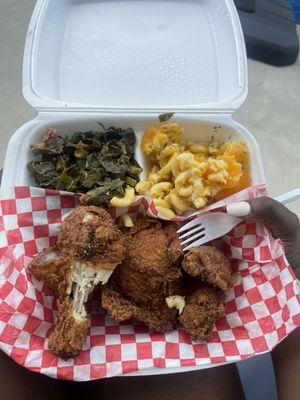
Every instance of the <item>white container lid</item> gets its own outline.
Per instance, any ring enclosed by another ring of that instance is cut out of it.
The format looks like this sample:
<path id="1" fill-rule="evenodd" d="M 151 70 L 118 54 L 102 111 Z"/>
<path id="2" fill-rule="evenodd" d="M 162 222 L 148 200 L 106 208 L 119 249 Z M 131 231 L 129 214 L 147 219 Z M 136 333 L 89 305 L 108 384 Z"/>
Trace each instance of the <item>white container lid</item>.
<path id="1" fill-rule="evenodd" d="M 232 0 L 42 0 L 38 0 L 31 21 L 26 41 L 23 72 L 23 92 L 27 102 L 40 111 L 56 112 L 69 110 L 81 112 L 88 111 L 126 113 L 142 113 L 171 111 L 189 113 L 232 113 L 243 103 L 247 94 L 247 62 L 243 36 L 238 16 Z"/>

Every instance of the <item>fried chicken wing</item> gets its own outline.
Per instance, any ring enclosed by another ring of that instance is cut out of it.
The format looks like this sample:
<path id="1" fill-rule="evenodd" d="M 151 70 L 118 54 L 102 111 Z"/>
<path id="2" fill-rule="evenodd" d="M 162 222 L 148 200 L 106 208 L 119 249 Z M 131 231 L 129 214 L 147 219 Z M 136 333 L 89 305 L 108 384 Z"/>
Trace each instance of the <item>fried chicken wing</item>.
<path id="1" fill-rule="evenodd" d="M 209 337 L 213 328 L 215 321 L 224 314 L 225 308 L 225 296 L 223 292 L 210 286 L 204 286 L 199 288 L 193 293 L 186 297 L 186 304 L 183 311 L 179 317 L 179 321 L 187 332 L 188 332 L 192 339 L 205 339 Z"/>
<path id="2" fill-rule="evenodd" d="M 211 246 L 203 246 L 191 249 L 184 257 L 182 265 L 184 270 L 192 277 L 197 278 L 203 282 L 221 290 L 225 293 L 228 291 L 231 281 L 231 265 L 228 259 L 224 254 L 224 253 L 215 247 Z"/>
<path id="3" fill-rule="evenodd" d="M 126 244 L 125 237 L 114 224 L 109 214 L 103 209 L 91 206 L 92 207 L 80 207 L 74 210 L 63 222 L 56 247 L 47 249 L 33 260 L 28 268 L 37 279 L 44 280 L 47 285 L 52 288 L 58 297 L 58 304 L 59 314 L 56 320 L 56 326 L 49 340 L 49 346 L 54 353 L 65 359 L 73 357 L 80 351 L 87 334 L 87 314 L 85 306 L 90 295 L 99 283 L 106 284 L 113 272 L 114 268 L 124 260 L 126 253 Z"/>
<path id="4" fill-rule="evenodd" d="M 175 309 L 171 310 L 164 305 L 162 309 L 151 310 L 144 307 L 140 307 L 134 304 L 133 302 L 126 299 L 119 293 L 111 288 L 107 285 L 104 285 L 102 292 L 102 306 L 113 319 L 119 322 L 128 321 L 126 320 L 134 319 L 142 323 L 149 328 L 150 331 L 157 332 L 164 332 L 173 330 L 176 326 L 176 315 L 177 313 Z"/>
<path id="5" fill-rule="evenodd" d="M 212 246 L 203 246 L 189 250 L 184 257 L 182 264 L 183 269 L 189 276 L 193 278 L 186 287 L 190 286 L 190 292 L 187 292 L 186 303 L 182 313 L 179 317 L 179 321 L 193 339 L 204 339 L 210 336 L 215 321 L 225 312 L 225 301 L 226 295 L 230 286 L 232 273 L 230 262 L 223 252 Z"/>

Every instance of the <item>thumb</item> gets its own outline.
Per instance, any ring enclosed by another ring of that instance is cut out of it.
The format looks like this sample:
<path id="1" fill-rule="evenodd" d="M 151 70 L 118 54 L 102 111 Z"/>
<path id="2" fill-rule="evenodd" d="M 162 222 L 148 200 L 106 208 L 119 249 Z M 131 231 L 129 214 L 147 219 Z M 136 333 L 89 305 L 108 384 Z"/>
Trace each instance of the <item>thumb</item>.
<path id="1" fill-rule="evenodd" d="M 247 202 L 240 202 L 227 206 L 227 210 L 228 214 L 240 217 L 247 217 L 247 219 L 253 219 L 262 222 L 271 232 L 275 238 L 279 238 L 283 240 L 291 237 L 295 234 L 299 227 L 299 219 L 297 215 L 292 212 L 285 206 L 275 200 L 268 197 L 262 197 L 256 199 L 250 200 Z"/>
<path id="2" fill-rule="evenodd" d="M 228 214 L 249 219 L 253 219 L 263 223 L 270 231 L 274 237 L 282 240 L 285 247 L 287 257 L 291 265 L 295 268 L 300 266 L 300 228 L 298 216 L 283 205 L 275 200 L 268 197 L 263 197 L 243 202 L 235 203 L 227 206 L 227 210 Z"/>

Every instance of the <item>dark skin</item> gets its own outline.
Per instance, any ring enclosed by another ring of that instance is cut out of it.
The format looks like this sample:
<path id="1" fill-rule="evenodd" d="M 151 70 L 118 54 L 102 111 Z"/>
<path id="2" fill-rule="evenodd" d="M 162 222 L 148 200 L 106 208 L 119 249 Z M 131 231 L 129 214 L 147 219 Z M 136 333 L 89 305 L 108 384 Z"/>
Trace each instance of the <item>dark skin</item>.
<path id="1" fill-rule="evenodd" d="M 263 197 L 249 201 L 251 209 L 251 213 L 248 218 L 254 219 L 263 223 L 270 231 L 276 239 L 281 239 L 284 245 L 286 256 L 297 277 L 300 278 L 300 228 L 299 219 L 297 215 L 289 210 L 289 209 L 280 203 L 268 197 Z"/>
<path id="2" fill-rule="evenodd" d="M 80 399 L 85 398 L 94 399 L 135 400 L 139 399 L 152 400 L 162 398 L 166 400 L 177 400 L 181 399 L 190 400 L 238 400 L 244 398 L 235 365 L 231 364 L 225 366 L 180 374 L 130 378 L 131 377 L 109 379 L 87 383 L 79 383 L 58 381 L 30 372 L 19 366 L 0 351 L 0 400 L 24 400 L 42 397 L 44 400 L 53 399 Z M 298 217 L 284 206 L 269 198 L 261 198 L 250 201 L 251 214 L 248 218 L 259 220 L 265 224 L 272 233 L 275 238 L 279 238 L 283 241 L 286 251 L 286 255 L 297 276 L 300 277 L 300 227 Z M 300 338 L 299 329 L 275 348 L 272 354 L 280 399 L 296 400 L 300 391 L 300 382 L 298 378 L 300 370 L 300 352 L 294 350 L 300 347 Z"/>

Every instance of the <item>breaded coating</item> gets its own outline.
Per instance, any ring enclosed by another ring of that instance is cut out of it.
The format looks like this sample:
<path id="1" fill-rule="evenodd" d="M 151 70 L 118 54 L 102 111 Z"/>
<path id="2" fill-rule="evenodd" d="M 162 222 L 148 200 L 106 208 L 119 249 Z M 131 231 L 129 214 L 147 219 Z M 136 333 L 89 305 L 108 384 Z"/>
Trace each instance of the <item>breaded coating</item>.
<path id="1" fill-rule="evenodd" d="M 67 253 L 74 258 L 81 259 L 88 259 L 89 262 L 94 264 L 95 268 L 113 269 L 122 262 L 126 254 L 126 246 L 125 237 L 115 225 L 110 215 L 104 209 L 94 206 L 82 206 L 75 209 L 63 222 L 57 244 L 58 248 Z"/>
<path id="2" fill-rule="evenodd" d="M 56 247 L 49 247 L 35 257 L 30 264 L 29 267 L 30 272 L 39 280 L 44 281 L 47 287 L 53 291 L 56 296 L 60 295 L 59 294 L 59 286 L 62 281 L 67 279 L 65 278 L 71 275 L 71 260 L 69 256 L 60 252 Z"/>
<path id="3" fill-rule="evenodd" d="M 124 260 L 126 253 L 126 238 L 114 224 L 110 215 L 103 209 L 91 206 L 92 207 L 80 207 L 74 210 L 63 222 L 56 247 L 46 249 L 34 258 L 29 267 L 30 271 L 37 279 L 42 280 L 56 293 L 59 313 L 56 319 L 55 328 L 49 339 L 49 347 L 53 353 L 65 359 L 75 356 L 81 349 L 87 334 L 87 318 L 86 305 L 93 293 L 100 283 L 105 284 L 113 273 L 114 268 Z"/>
<path id="4" fill-rule="evenodd" d="M 200 247 L 191 249 L 184 257 L 182 265 L 183 268 L 191 277 L 198 278 L 204 283 L 211 285 L 214 287 L 219 289 L 225 293 L 228 291 L 231 281 L 231 275 L 232 275 L 230 262 L 223 252 L 212 246 L 202 246 Z"/>
<path id="5" fill-rule="evenodd" d="M 102 289 L 101 299 L 102 303 L 102 306 L 112 318 L 116 321 L 121 322 L 126 321 L 133 318 L 135 312 L 137 308 L 132 302 L 126 299 L 109 285 L 104 285 Z"/>
<path id="6" fill-rule="evenodd" d="M 88 325 L 87 319 L 78 320 L 73 316 L 71 303 L 67 299 L 62 302 L 58 302 L 58 307 L 59 313 L 55 321 L 55 328 L 49 339 L 49 349 L 56 355 L 66 360 L 77 355 L 80 351 L 87 337 Z"/>
<path id="7" fill-rule="evenodd" d="M 205 339 L 209 337 L 213 328 L 215 321 L 225 313 L 225 297 L 224 293 L 219 290 L 209 286 L 203 286 L 198 289 L 192 294 L 186 297 L 186 304 L 181 315 L 179 317 L 179 321 L 192 339 Z"/>
<path id="8" fill-rule="evenodd" d="M 162 310 L 153 310 L 142 307 L 139 307 L 132 302 L 126 299 L 119 293 L 111 288 L 107 285 L 104 285 L 102 292 L 102 306 L 113 319 L 119 322 L 128 321 L 126 320 L 134 319 L 147 326 L 150 331 L 155 332 L 165 332 L 174 330 L 176 326 L 176 319 L 177 313 L 175 309 L 169 309 L 166 304 L 162 304 Z"/>
<path id="9" fill-rule="evenodd" d="M 172 265 L 169 255 L 169 240 L 165 233 L 161 223 L 154 220 L 139 220 L 136 225 L 128 234 L 128 251 L 127 256 L 123 264 L 114 273 L 112 280 L 126 297 L 140 306 L 144 305 L 151 307 L 161 306 L 167 296 L 174 294 L 180 290 L 180 283 L 182 275 L 180 269 L 176 266 Z"/>
<path id="10" fill-rule="evenodd" d="M 160 221 L 151 219 L 140 219 L 132 229 L 130 229 L 127 235 L 128 241 L 128 251 L 126 259 L 123 264 L 118 267 L 114 273 L 111 280 L 111 288 L 115 294 L 111 296 L 111 301 L 108 293 L 108 289 L 102 288 L 107 291 L 102 296 L 102 307 L 116 320 L 121 321 L 127 314 L 146 325 L 150 330 L 163 331 L 169 330 L 174 328 L 177 313 L 176 310 L 168 308 L 165 300 L 168 296 L 177 294 L 181 292 L 182 274 L 180 266 L 173 264 L 169 250 L 169 246 L 173 239 L 166 235 L 165 227 Z"/>
<path id="11" fill-rule="evenodd" d="M 173 223 L 168 223 L 164 225 L 163 229 L 165 234 L 169 241 L 169 248 L 168 246 L 169 256 L 170 262 L 175 265 L 180 265 L 182 261 L 184 253 L 183 254 L 181 243 L 178 235 L 177 232 L 180 227 L 180 225 L 176 223 L 172 222 Z"/>

